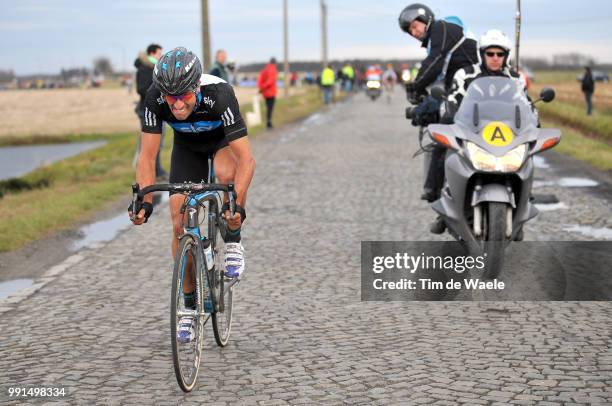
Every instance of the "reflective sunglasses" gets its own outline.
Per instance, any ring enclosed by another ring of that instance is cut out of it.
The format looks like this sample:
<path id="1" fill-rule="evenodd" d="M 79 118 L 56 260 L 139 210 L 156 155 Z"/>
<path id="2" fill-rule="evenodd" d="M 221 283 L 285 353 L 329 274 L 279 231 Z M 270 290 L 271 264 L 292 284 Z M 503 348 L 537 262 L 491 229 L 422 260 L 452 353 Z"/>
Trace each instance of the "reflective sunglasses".
<path id="1" fill-rule="evenodd" d="M 494 57 L 495 56 L 500 57 L 500 58 L 505 56 L 507 54 L 504 52 L 500 52 L 486 51 L 486 56 L 490 57 Z"/>
<path id="2" fill-rule="evenodd" d="M 166 101 L 169 105 L 172 105 L 176 103 L 176 101 L 180 100 L 185 103 L 188 104 L 192 103 L 195 99 L 196 95 L 194 91 L 189 91 L 185 93 L 180 95 L 164 95 L 164 97 Z"/>

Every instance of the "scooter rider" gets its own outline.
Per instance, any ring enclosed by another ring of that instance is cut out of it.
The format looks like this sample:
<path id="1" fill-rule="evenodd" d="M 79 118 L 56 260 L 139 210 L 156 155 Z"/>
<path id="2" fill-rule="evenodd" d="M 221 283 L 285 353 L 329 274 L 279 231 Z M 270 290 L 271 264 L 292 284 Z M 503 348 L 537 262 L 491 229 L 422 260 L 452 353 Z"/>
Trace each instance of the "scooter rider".
<path id="1" fill-rule="evenodd" d="M 442 19 L 436 20 L 433 12 L 426 6 L 419 3 L 408 5 L 399 16 L 399 27 L 416 39 L 421 41 L 421 46 L 428 49 L 428 55 L 422 62 L 417 76 L 406 87 L 410 103 L 417 104 L 421 95 L 426 94 L 426 88 L 438 81 L 443 82 L 444 86 L 447 91 L 451 88 L 453 77 L 459 69 L 478 63 L 477 44 L 475 40 L 464 35 L 463 27 L 459 25 L 460 21 L 453 17 L 454 21 Z M 431 202 L 438 198 L 444 180 L 444 157 L 446 151 L 444 147 L 435 146 L 431 153 L 431 158 L 425 181 L 422 199 Z M 422 111 L 436 110 L 439 106 L 439 102 L 429 96 L 424 102 L 433 105 L 428 107 L 422 106 Z M 445 226 L 440 217 L 432 226 L 432 230 Z M 418 118 L 414 122 L 424 125 L 429 124 Z"/>
<path id="2" fill-rule="evenodd" d="M 496 29 L 491 29 L 481 36 L 479 49 L 480 53 L 481 63 L 468 66 L 457 71 L 453 79 L 453 84 L 447 100 L 448 101 L 445 116 L 453 117 L 467 91 L 468 86 L 477 78 L 485 76 L 497 76 L 511 78 L 517 80 L 523 89 L 526 89 L 526 84 L 520 74 L 510 68 L 509 60 L 511 49 L 509 38 L 502 32 Z"/>

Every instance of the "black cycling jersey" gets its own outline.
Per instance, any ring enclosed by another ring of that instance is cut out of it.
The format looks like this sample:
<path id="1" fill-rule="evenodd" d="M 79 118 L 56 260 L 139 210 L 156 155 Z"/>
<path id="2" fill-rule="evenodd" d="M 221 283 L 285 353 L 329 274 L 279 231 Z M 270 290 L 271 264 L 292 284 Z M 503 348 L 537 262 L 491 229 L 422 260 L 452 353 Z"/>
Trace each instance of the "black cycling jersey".
<path id="1" fill-rule="evenodd" d="M 196 145 L 217 144 L 224 138 L 229 142 L 236 140 L 247 135 L 247 129 L 239 111 L 239 106 L 232 87 L 225 81 L 217 77 L 206 74 L 202 76 L 200 91 L 197 97 L 197 104 L 192 113 L 184 120 L 179 120 L 174 117 L 170 108 L 159 91 L 153 83 L 147 90 L 144 107 L 142 131 L 148 133 L 161 134 L 163 120 L 174 129 L 175 137 L 175 142 Z"/>

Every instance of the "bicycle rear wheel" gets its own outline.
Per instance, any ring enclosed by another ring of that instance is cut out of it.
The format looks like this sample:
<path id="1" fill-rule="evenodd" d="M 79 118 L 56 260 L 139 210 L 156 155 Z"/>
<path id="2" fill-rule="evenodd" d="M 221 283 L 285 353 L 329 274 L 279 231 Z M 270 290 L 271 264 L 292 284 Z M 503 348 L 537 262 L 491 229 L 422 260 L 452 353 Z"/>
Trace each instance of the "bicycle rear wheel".
<path id="1" fill-rule="evenodd" d="M 181 238 L 174 266 L 171 299 L 171 336 L 174 370 L 179 385 L 184 392 L 190 392 L 195 386 L 200 365 L 203 337 L 203 320 L 204 316 L 203 305 L 203 298 L 199 297 L 202 284 L 200 280 L 198 269 L 198 244 L 190 235 L 186 235 Z M 196 310 L 186 309 L 184 302 L 183 283 L 188 266 L 192 266 L 195 272 L 196 282 Z M 184 315 L 192 315 L 195 319 L 195 336 L 189 343 L 178 342 L 177 333 L 180 318 Z"/>
<path id="2" fill-rule="evenodd" d="M 234 285 L 227 284 L 231 279 L 226 278 L 224 274 L 225 270 L 224 262 L 225 250 L 225 245 L 218 227 L 214 227 L 214 232 L 215 238 L 211 241 L 214 253 L 215 263 L 213 274 L 213 291 L 216 303 L 215 310 L 212 315 L 212 323 L 215 340 L 218 346 L 224 347 L 228 343 L 230 335 L 233 313 L 233 301 Z"/>

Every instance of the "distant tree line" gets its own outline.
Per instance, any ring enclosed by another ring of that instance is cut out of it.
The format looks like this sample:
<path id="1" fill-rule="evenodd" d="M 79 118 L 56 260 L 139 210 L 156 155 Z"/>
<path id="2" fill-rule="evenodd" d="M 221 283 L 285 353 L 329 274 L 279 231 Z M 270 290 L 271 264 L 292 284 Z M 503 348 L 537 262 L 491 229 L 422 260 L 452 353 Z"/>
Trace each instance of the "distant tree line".
<path id="1" fill-rule="evenodd" d="M 13 70 L 0 70 L 0 83 L 6 83 L 11 82 L 15 79 L 15 75 Z"/>
<path id="2" fill-rule="evenodd" d="M 588 66 L 605 70 L 611 69 L 612 65 L 608 63 L 606 64 L 601 64 L 596 61 L 596 59 L 588 55 L 577 53 L 568 53 L 566 54 L 555 54 L 551 59 L 543 58 L 535 58 L 529 57 L 521 58 L 521 65 L 529 66 L 531 69 L 540 70 L 576 70 Z"/>
<path id="3" fill-rule="evenodd" d="M 569 53 L 567 54 L 558 54 L 550 58 L 521 57 L 521 65 L 537 70 L 575 70 L 585 66 L 589 66 L 604 70 L 612 69 L 612 64 L 600 64 L 591 56 L 578 53 Z M 343 67 L 348 61 L 355 67 L 364 68 L 370 65 L 377 64 L 385 65 L 388 63 L 392 63 L 395 69 L 399 70 L 402 64 L 408 63 L 411 67 L 422 60 L 418 59 L 408 59 L 404 60 L 396 59 L 387 60 L 383 59 L 350 59 L 348 60 L 333 60 L 329 62 L 337 69 Z M 321 68 L 321 61 L 291 61 L 290 68 L 293 71 L 307 71 L 318 72 Z M 241 72 L 255 72 L 260 70 L 264 67 L 265 63 L 253 63 L 238 66 Z"/>

